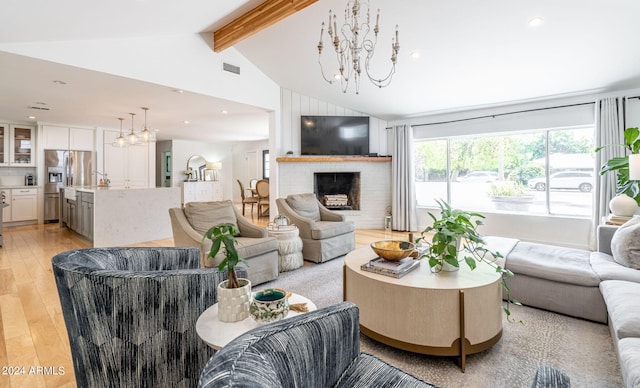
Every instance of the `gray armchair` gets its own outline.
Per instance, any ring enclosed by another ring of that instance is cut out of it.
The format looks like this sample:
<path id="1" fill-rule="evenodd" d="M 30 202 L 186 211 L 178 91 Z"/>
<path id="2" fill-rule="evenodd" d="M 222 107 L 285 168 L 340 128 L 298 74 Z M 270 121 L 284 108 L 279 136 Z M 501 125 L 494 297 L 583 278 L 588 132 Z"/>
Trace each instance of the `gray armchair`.
<path id="1" fill-rule="evenodd" d="M 285 215 L 298 227 L 300 237 L 303 242 L 303 255 L 304 259 L 318 263 L 327 261 L 345 254 L 355 249 L 355 224 L 351 221 L 346 221 L 343 215 L 329 210 L 321 204 L 313 193 L 288 195 L 285 199 L 279 197 L 276 201 L 279 213 Z"/>
<path id="2" fill-rule="evenodd" d="M 203 235 L 210 227 L 222 223 L 231 223 L 237 226 L 239 233 L 236 237 L 239 243 L 238 248 L 239 256 L 248 262 L 247 273 L 252 285 L 257 285 L 277 278 L 279 273 L 278 266 L 278 246 L 276 238 L 268 237 L 267 230 L 253 224 L 241 214 L 231 201 L 221 201 L 217 202 L 194 202 L 185 204 L 185 208 L 173 208 L 169 209 L 174 241 L 175 246 L 191 246 L 199 248 L 201 253 L 201 266 L 206 267 L 215 267 L 224 259 L 222 251 L 213 259 L 207 257 L 211 246 L 211 240 L 203 240 Z M 242 262 L 239 266 L 245 266 Z"/>
<path id="3" fill-rule="evenodd" d="M 194 248 L 170 248 L 92 248 L 67 251 L 53 257 L 52 266 L 69 338 L 77 386 L 84 387 L 120 386 L 127 387 L 194 386 L 202 369 L 214 351 L 196 335 L 195 322 L 204 310 L 217 302 L 217 284 L 226 279 L 226 274 L 213 269 L 200 269 L 200 252 Z M 247 276 L 243 269 L 239 269 L 239 276 Z"/>
<path id="4" fill-rule="evenodd" d="M 433 386 L 371 355 L 360 352 L 359 311 L 355 304 L 348 302 L 342 303 L 256 328 L 233 340 L 215 355 L 206 365 L 199 380 L 199 387 L 335 387 L 433 387 Z"/>

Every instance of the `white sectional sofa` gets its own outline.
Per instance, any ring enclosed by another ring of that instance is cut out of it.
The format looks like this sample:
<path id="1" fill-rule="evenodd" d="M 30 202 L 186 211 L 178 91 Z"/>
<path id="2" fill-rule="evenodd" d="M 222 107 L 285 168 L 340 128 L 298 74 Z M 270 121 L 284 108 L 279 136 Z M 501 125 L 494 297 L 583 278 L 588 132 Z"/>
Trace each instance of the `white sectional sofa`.
<path id="1" fill-rule="evenodd" d="M 506 280 L 511 292 L 511 297 L 526 305 L 598 322 L 608 323 L 617 353 L 624 382 L 626 387 L 640 387 L 640 218 L 636 218 L 621 227 L 603 225 L 598 228 L 598 247 L 596 252 L 526 242 L 498 237 L 486 237 L 489 249 L 498 250 L 504 257 L 502 265 L 513 272 L 515 276 Z"/>

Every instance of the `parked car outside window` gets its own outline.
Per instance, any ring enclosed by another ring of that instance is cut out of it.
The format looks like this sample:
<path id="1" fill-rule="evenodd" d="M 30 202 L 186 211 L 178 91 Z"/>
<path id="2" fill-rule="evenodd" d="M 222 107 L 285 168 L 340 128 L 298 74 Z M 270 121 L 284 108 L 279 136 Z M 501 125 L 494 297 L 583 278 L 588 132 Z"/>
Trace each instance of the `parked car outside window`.
<path id="1" fill-rule="evenodd" d="M 553 189 L 577 189 L 583 192 L 591 192 L 593 185 L 593 176 L 592 172 L 584 171 L 562 171 L 551 174 L 549 178 L 550 188 Z M 545 178 L 535 178 L 528 181 L 529 188 L 540 191 L 544 191 L 546 188 L 546 182 Z"/>
<path id="2" fill-rule="evenodd" d="M 496 172 L 488 171 L 474 171 L 462 176 L 458 177 L 458 181 L 463 182 L 487 182 L 494 181 L 498 180 L 498 175 Z"/>

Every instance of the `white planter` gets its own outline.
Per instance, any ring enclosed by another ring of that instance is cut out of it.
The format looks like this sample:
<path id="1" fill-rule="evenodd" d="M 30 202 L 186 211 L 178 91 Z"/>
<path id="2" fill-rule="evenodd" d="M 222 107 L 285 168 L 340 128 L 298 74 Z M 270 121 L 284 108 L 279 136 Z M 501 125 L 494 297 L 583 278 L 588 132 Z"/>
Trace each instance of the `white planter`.
<path id="1" fill-rule="evenodd" d="M 249 317 L 249 311 L 251 300 L 251 283 L 248 279 L 240 278 L 238 280 L 241 286 L 240 288 L 236 288 L 230 289 L 225 287 L 229 281 L 225 281 L 219 284 L 217 289 L 218 301 L 218 316 L 221 322 L 234 322 L 241 321 Z"/>
<path id="2" fill-rule="evenodd" d="M 626 217 L 630 217 L 634 215 L 638 209 L 638 205 L 636 201 L 632 198 L 625 194 L 620 194 L 612 199 L 609 203 L 609 207 L 613 215 L 618 216 Z"/>

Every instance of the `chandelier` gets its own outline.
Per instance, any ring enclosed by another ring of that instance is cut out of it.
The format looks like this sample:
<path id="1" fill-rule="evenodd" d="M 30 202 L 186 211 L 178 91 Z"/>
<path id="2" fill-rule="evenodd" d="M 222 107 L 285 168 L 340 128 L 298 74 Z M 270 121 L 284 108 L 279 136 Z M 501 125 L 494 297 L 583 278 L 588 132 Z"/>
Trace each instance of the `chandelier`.
<path id="1" fill-rule="evenodd" d="M 138 132 L 134 131 L 134 119 L 135 113 L 129 113 L 132 122 L 130 132 L 125 136 L 123 132 L 122 125 L 123 118 L 118 118 L 120 121 L 120 130 L 119 134 L 116 138 L 112 145 L 116 147 L 121 147 L 141 145 L 145 145 L 151 142 L 155 142 L 155 134 L 148 129 L 147 122 L 147 111 L 150 109 L 146 107 L 142 107 L 145 113 L 144 127 L 142 131 Z"/>
<path id="2" fill-rule="evenodd" d="M 389 85 L 395 72 L 397 57 L 399 51 L 398 26 L 396 25 L 395 36 L 392 40 L 391 47 L 392 51 L 391 58 L 392 66 L 388 74 L 382 78 L 377 78 L 371 75 L 370 68 L 370 62 L 373 57 L 376 46 L 379 29 L 380 9 L 377 13 L 375 25 L 371 28 L 369 1 L 352 0 L 348 2 L 345 8 L 344 23 L 338 31 L 336 16 L 329 10 L 329 17 L 328 34 L 337 56 L 338 70 L 332 78 L 328 78 L 325 73 L 321 61 L 321 57 L 323 49 L 323 35 L 326 23 L 321 24 L 320 40 L 318 44 L 318 60 L 323 78 L 332 85 L 339 78 L 343 93 L 347 91 L 351 79 L 355 84 L 356 94 L 359 94 L 360 76 L 363 71 L 372 83 L 380 88 L 385 87 Z M 366 17 L 365 21 L 360 20 L 362 6 L 366 7 Z M 366 55 L 363 65 L 361 55 Z"/>

